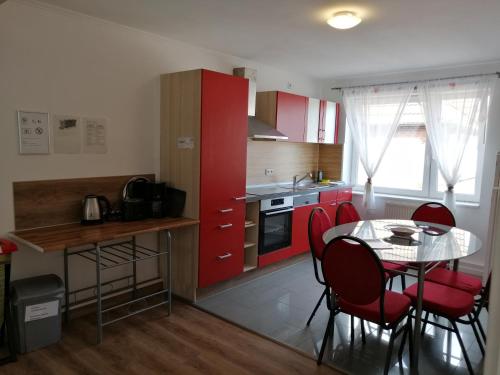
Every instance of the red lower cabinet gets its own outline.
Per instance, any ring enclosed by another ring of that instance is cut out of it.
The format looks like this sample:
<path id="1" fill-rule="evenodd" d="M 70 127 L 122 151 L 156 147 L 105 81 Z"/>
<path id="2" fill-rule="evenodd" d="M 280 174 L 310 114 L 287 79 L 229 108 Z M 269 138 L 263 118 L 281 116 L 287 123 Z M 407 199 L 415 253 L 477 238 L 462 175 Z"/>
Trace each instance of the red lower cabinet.
<path id="1" fill-rule="evenodd" d="M 292 249 L 297 253 L 305 252 L 310 250 L 308 234 L 308 224 L 310 215 L 313 209 L 319 205 L 313 204 L 304 206 L 296 207 L 293 213 L 292 230 Z"/>
<path id="2" fill-rule="evenodd" d="M 352 188 L 344 188 L 338 190 L 337 201 L 339 204 L 343 202 L 350 201 L 348 202 L 352 201 Z"/>
<path id="3" fill-rule="evenodd" d="M 337 210 L 337 202 L 335 201 L 330 201 L 332 202 L 328 202 L 320 203 L 320 207 L 324 209 L 329 216 L 331 221 L 332 225 L 335 225 L 336 214 Z"/>

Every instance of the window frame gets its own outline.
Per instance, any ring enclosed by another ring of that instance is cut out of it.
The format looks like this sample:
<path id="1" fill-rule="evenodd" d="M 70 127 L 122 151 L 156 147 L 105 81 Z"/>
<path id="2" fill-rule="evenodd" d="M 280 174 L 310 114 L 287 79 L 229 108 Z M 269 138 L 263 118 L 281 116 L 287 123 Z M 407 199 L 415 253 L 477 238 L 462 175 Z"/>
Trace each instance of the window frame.
<path id="1" fill-rule="evenodd" d="M 421 191 L 416 190 L 392 188 L 377 186 L 374 182 L 375 193 L 420 199 L 438 200 L 442 200 L 444 193 L 438 190 L 438 181 L 439 169 L 437 163 L 433 158 L 429 140 L 427 138 L 425 149 L 424 172 Z M 457 201 L 480 204 L 480 199 L 483 171 L 482 165 L 484 161 L 485 151 L 485 135 L 488 120 L 481 131 L 483 136 L 478 137 L 478 153 L 476 167 L 476 178 L 474 190 L 474 194 L 470 194 L 456 193 L 455 196 Z M 347 118 L 345 118 L 345 126 L 346 140 L 348 139 L 350 143 L 350 174 L 349 179 L 353 186 L 353 190 L 362 192 L 364 189 L 364 184 L 359 184 L 357 180 L 358 176 L 359 156 L 347 123 Z M 376 183 L 376 175 L 374 179 Z"/>

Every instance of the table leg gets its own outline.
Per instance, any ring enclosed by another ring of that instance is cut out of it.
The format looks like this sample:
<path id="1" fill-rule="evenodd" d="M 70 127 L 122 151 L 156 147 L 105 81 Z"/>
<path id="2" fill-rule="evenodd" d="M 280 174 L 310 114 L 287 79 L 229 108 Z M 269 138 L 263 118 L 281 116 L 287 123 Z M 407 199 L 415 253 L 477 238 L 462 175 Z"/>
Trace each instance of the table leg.
<path id="1" fill-rule="evenodd" d="M 458 271 L 459 261 L 460 260 L 456 259 L 453 261 L 452 270 L 454 271 Z"/>
<path id="2" fill-rule="evenodd" d="M 420 333 L 421 326 L 422 304 L 424 287 L 425 269 L 425 263 L 419 263 L 418 274 L 417 304 L 415 314 L 415 320 L 413 353 L 413 361 L 412 374 L 418 374 L 418 359 L 420 346 L 420 342 L 421 332 Z"/>
<path id="3" fill-rule="evenodd" d="M 69 280 L 68 259 L 68 249 L 64 249 L 64 273 L 65 295 L 65 312 L 64 319 L 66 324 L 69 323 L 70 316 L 69 297 Z"/>
<path id="4" fill-rule="evenodd" d="M 97 288 L 96 286 L 97 293 L 96 291 L 97 303 L 97 344 L 100 344 L 102 341 L 102 301 L 101 278 L 101 266 L 100 262 L 101 258 L 101 251 L 100 247 L 97 243 L 95 248 L 96 252 L 96 282 Z"/>

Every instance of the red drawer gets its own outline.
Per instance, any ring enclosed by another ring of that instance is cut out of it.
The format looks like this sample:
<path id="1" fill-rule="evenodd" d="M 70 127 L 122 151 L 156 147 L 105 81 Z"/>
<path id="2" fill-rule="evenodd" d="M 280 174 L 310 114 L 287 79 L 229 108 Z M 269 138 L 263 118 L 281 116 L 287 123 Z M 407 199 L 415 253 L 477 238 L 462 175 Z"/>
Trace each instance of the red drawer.
<path id="1" fill-rule="evenodd" d="M 352 188 L 346 188 L 338 190 L 337 202 L 340 203 L 347 201 L 352 201 Z"/>
<path id="2" fill-rule="evenodd" d="M 199 287 L 205 287 L 220 281 L 222 281 L 240 274 L 243 270 L 244 258 L 243 248 L 244 242 L 244 216 L 230 213 L 214 220 L 200 222 L 199 251 Z"/>
<path id="3" fill-rule="evenodd" d="M 319 199 L 320 203 L 336 201 L 337 199 L 338 194 L 338 190 L 330 190 L 332 191 L 328 191 L 320 192 L 320 196 Z"/>

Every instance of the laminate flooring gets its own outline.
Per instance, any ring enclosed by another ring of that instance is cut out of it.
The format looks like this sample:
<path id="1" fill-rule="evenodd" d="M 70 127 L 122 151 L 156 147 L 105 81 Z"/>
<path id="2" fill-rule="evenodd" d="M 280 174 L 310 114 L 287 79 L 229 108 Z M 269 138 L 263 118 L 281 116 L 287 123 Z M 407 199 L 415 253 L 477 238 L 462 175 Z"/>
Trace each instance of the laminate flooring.
<path id="1" fill-rule="evenodd" d="M 278 375 L 301 374 L 336 375 L 341 373 L 326 366 L 318 367 L 314 360 L 281 345 L 277 344 L 191 306 L 174 300 L 172 315 L 168 317 L 165 310 L 160 308 L 143 313 L 104 328 L 103 344 L 95 345 L 95 316 L 91 315 L 73 320 L 64 330 L 62 340 L 58 343 L 24 355 L 19 355 L 17 362 L 0 367 L 0 374 L 14 375 L 43 374 L 104 374 L 108 375 L 121 374 L 204 374 L 260 374 Z"/>

